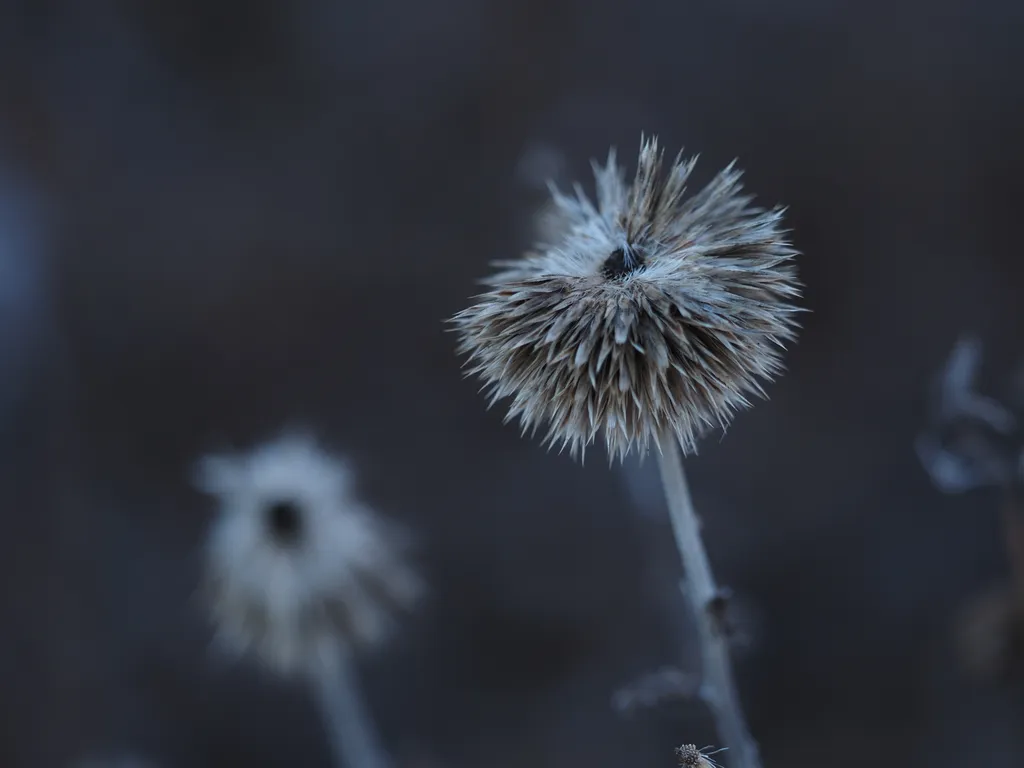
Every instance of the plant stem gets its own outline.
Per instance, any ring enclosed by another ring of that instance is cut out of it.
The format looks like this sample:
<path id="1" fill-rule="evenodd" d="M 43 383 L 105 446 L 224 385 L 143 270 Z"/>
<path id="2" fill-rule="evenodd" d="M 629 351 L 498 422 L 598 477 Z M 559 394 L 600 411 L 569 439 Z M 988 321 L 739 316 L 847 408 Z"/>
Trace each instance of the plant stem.
<path id="1" fill-rule="evenodd" d="M 727 639 L 711 609 L 719 593 L 700 534 L 700 524 L 687 487 L 679 444 L 675 435 L 665 431 L 660 438 L 659 466 L 672 524 L 685 573 L 682 589 L 694 613 L 699 636 L 702 660 L 702 696 L 712 711 L 720 738 L 729 751 L 730 762 L 733 768 L 760 768 L 760 759 L 757 745 L 746 726 L 732 670 Z"/>
<path id="2" fill-rule="evenodd" d="M 390 768 L 391 762 L 379 741 L 372 718 L 365 705 L 352 659 L 346 654 L 341 654 L 335 663 L 330 665 L 320 674 L 314 676 L 312 683 L 316 700 L 320 709 L 331 750 L 335 768 Z"/>

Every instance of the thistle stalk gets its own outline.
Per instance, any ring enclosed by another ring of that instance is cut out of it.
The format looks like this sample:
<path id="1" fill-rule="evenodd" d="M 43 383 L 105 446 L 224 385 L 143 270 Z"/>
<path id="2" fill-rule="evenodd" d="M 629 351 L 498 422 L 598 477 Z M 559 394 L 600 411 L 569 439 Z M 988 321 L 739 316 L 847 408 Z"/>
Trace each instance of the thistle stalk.
<path id="1" fill-rule="evenodd" d="M 339 654 L 336 663 L 326 666 L 322 673 L 312 677 L 312 687 L 321 715 L 332 754 L 333 764 L 337 768 L 391 768 L 391 762 L 380 741 L 372 719 L 365 704 L 353 662 L 349 654 Z"/>
<path id="2" fill-rule="evenodd" d="M 682 584 L 682 590 L 689 603 L 695 618 L 700 644 L 702 667 L 701 695 L 713 714 L 720 740 L 728 750 L 733 768 L 760 768 L 761 764 L 757 745 L 747 728 L 734 678 L 727 640 L 711 607 L 719 593 L 700 533 L 700 524 L 688 488 L 677 437 L 668 431 L 660 438 L 659 467 L 676 542 L 686 574 Z"/>

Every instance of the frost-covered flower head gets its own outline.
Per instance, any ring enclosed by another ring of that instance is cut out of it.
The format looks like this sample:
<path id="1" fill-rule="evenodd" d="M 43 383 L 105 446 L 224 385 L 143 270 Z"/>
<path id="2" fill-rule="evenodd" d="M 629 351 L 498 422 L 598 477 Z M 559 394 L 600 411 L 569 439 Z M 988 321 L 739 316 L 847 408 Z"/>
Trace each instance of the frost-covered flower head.
<path id="1" fill-rule="evenodd" d="M 221 506 L 209 534 L 205 556 L 204 590 L 219 639 L 236 652 L 252 652 L 274 671 L 290 674 L 333 663 L 343 651 L 379 641 L 389 627 L 395 611 L 411 607 L 421 592 L 421 582 L 403 559 L 404 536 L 396 527 L 383 521 L 353 495 L 352 473 L 343 461 L 322 451 L 310 436 L 289 433 L 244 455 L 211 455 L 199 462 L 197 483 L 201 489 L 217 497 Z"/>
<path id="2" fill-rule="evenodd" d="M 782 228 L 782 211 L 757 208 L 741 191 L 740 172 L 730 165 L 697 194 L 686 196 L 686 183 L 696 161 L 679 158 L 665 170 L 656 138 L 642 141 L 636 177 L 629 183 L 612 150 L 605 166 L 595 166 L 597 204 L 592 203 L 577 185 L 575 198 L 553 192 L 554 203 L 566 222 L 563 236 L 514 261 L 498 263 L 504 269 L 487 280 L 490 290 L 453 318 L 470 371 L 486 380 L 492 401 L 511 396 L 508 420 L 518 416 L 525 430 L 547 424 L 547 444 L 559 442 L 576 454 L 602 432 L 611 456 L 624 457 L 633 447 L 642 453 L 666 431 L 691 451 L 699 434 L 716 425 L 724 428 L 738 408 L 749 405 L 748 394 L 764 395 L 760 382 L 780 373 L 782 344 L 795 337 L 797 308 L 791 303 L 800 293 L 792 259 L 796 254 Z"/>

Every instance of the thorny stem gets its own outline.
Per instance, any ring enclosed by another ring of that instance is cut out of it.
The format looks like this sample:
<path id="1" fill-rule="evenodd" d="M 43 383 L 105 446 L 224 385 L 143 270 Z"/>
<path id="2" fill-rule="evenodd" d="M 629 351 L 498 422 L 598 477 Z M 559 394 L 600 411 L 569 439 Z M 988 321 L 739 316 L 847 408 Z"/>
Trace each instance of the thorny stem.
<path id="1" fill-rule="evenodd" d="M 728 749 L 732 768 L 760 768 L 761 764 L 757 745 L 747 728 L 733 674 L 727 641 L 712 611 L 720 596 L 700 534 L 700 523 L 690 496 L 682 464 L 682 457 L 675 434 L 664 432 L 660 439 L 659 466 L 677 544 L 686 574 L 682 588 L 693 610 L 699 635 L 702 659 L 702 695 L 712 712 L 721 741 Z"/>
<path id="2" fill-rule="evenodd" d="M 324 722 L 335 768 L 390 768 L 391 762 L 378 738 L 372 718 L 364 703 L 352 659 L 346 654 L 341 654 L 334 664 L 328 665 L 327 670 L 313 677 L 313 689 Z"/>

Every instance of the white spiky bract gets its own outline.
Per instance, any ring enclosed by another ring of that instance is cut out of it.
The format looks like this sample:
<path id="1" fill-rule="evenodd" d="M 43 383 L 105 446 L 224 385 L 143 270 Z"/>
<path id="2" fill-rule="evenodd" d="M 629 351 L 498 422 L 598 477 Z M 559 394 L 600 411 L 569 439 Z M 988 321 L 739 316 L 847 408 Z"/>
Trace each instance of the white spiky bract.
<path id="1" fill-rule="evenodd" d="M 546 444 L 560 443 L 576 455 L 602 431 L 610 456 L 623 458 L 634 448 L 642 454 L 667 431 L 675 435 L 686 451 L 693 451 L 698 437 L 714 425 L 724 428 L 751 394 L 765 396 L 760 382 L 780 373 L 782 344 L 795 337 L 797 308 L 791 301 L 801 294 L 793 263 L 795 254 L 782 227 L 782 211 L 758 209 L 742 191 L 739 172 L 731 164 L 698 193 L 687 197 L 686 184 L 696 160 L 679 157 L 665 172 L 657 139 L 642 140 L 636 176 L 630 185 L 612 150 L 604 167 L 595 164 L 596 206 L 577 185 L 575 198 L 553 191 L 554 204 L 567 222 L 563 238 L 511 262 L 498 263 L 504 269 L 484 282 L 491 288 L 452 319 L 469 372 L 484 378 L 492 401 L 512 397 L 507 420 L 519 417 L 525 433 L 547 424 Z"/>
<path id="2" fill-rule="evenodd" d="M 310 436 L 290 433 L 243 455 L 206 456 L 198 465 L 197 486 L 220 499 L 220 510 L 210 530 L 205 555 L 204 591 L 219 639 L 232 651 L 254 653 L 271 669 L 286 675 L 334 663 L 341 652 L 382 639 L 396 611 L 411 607 L 421 592 L 421 582 L 403 559 L 404 533 L 384 521 L 354 496 L 352 473 L 342 460 L 322 451 Z M 284 538 L 268 516 L 277 504 L 289 504 L 298 517 L 295 529 Z"/>

